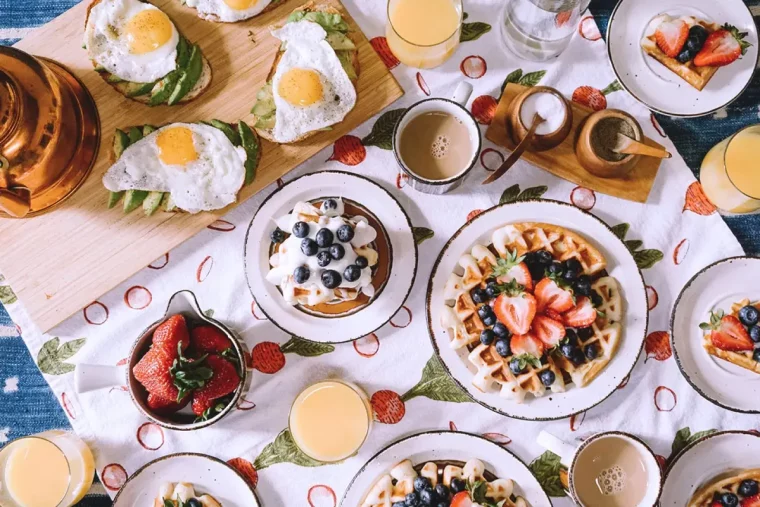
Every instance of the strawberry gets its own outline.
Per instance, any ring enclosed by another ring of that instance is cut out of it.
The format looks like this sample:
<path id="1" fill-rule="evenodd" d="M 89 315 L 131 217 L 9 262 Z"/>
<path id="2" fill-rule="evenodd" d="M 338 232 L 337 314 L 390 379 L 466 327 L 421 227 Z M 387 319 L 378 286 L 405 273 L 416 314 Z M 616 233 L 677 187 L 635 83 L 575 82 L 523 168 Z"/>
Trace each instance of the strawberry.
<path id="1" fill-rule="evenodd" d="M 206 381 L 204 385 L 196 390 L 193 395 L 193 410 L 196 415 L 202 416 L 206 409 L 210 408 L 213 401 L 226 395 L 234 391 L 240 385 L 240 378 L 238 374 L 237 369 L 232 363 L 218 355 L 210 354 L 205 361 L 205 365 L 213 372 L 210 378 Z M 199 413 L 196 407 L 205 407 L 205 409 Z"/>
<path id="2" fill-rule="evenodd" d="M 474 504 L 471 499 L 469 491 L 461 491 L 455 494 L 451 500 L 450 507 L 470 507 Z"/>
<path id="3" fill-rule="evenodd" d="M 749 497 L 743 498 L 740 503 L 740 507 L 760 507 L 760 494 L 759 494 Z"/>
<path id="4" fill-rule="evenodd" d="M 550 308 L 545 308 L 543 311 L 543 315 L 559 322 L 563 321 L 561 314 Z"/>
<path id="5" fill-rule="evenodd" d="M 536 315 L 533 321 L 532 329 L 538 339 L 549 348 L 557 346 L 564 337 L 566 333 L 564 325 L 559 321 L 553 319 L 543 315 Z"/>
<path id="6" fill-rule="evenodd" d="M 724 315 L 722 311 L 711 312 L 710 323 L 704 323 L 700 324 L 700 328 L 704 330 L 712 330 L 710 334 L 710 339 L 713 345 L 717 348 L 726 351 L 750 351 L 754 349 L 754 344 L 750 338 L 746 330 L 737 317 L 733 315 Z"/>
<path id="7" fill-rule="evenodd" d="M 726 23 L 721 29 L 714 32 L 709 35 L 702 48 L 693 59 L 694 65 L 698 67 L 706 66 L 717 67 L 724 66 L 734 62 L 741 56 L 744 55 L 751 44 L 744 40 L 748 32 L 739 32 L 737 28 Z"/>
<path id="8" fill-rule="evenodd" d="M 186 349 L 190 343 L 188 331 L 184 315 L 178 314 L 170 317 L 156 328 L 153 334 L 152 349 L 160 351 L 173 360 L 178 354 L 178 344 L 182 343 L 182 352 Z"/>
<path id="9" fill-rule="evenodd" d="M 147 352 L 133 368 L 133 375 L 145 388 L 149 393 L 159 398 L 169 400 L 177 400 L 179 392 L 170 373 L 173 360 L 158 350 L 153 348 Z"/>
<path id="10" fill-rule="evenodd" d="M 528 333 L 529 334 L 515 335 L 511 338 L 510 347 L 515 356 L 521 356 L 525 354 L 529 355 L 538 359 L 542 357 L 545 351 L 545 347 L 544 343 L 533 335 Z"/>
<path id="11" fill-rule="evenodd" d="M 212 325 L 205 325 L 194 328 L 190 332 L 190 342 L 193 349 L 197 354 L 211 353 L 221 354 L 226 350 L 231 348 L 231 344 L 228 338 L 216 327 Z"/>
<path id="12" fill-rule="evenodd" d="M 574 306 L 573 296 L 572 292 L 559 286 L 555 280 L 550 277 L 545 277 L 536 286 L 534 293 L 537 301 L 537 311 L 542 312 L 546 309 L 550 309 L 560 313 L 564 312 L 570 309 Z"/>
<path id="13" fill-rule="evenodd" d="M 528 290 L 533 290 L 533 280 L 527 265 L 523 262 L 524 256 L 517 256 L 517 250 L 509 250 L 505 258 L 499 258 L 496 265 L 493 269 L 493 274 L 497 277 L 497 281 L 501 283 L 509 283 L 514 280 Z"/>
<path id="14" fill-rule="evenodd" d="M 501 322 L 514 334 L 524 334 L 528 332 L 536 313 L 536 300 L 531 294 L 524 292 L 522 288 L 514 280 L 506 285 L 504 293 L 500 294 L 495 301 L 493 306 L 496 317 Z"/>
<path id="15" fill-rule="evenodd" d="M 563 314 L 563 319 L 566 326 L 573 327 L 586 327 L 591 325 L 597 318 L 597 312 L 589 298 L 585 297 L 582 297 L 577 300 L 575 307 Z"/>
<path id="16" fill-rule="evenodd" d="M 168 415 L 177 412 L 186 406 L 190 400 L 190 397 L 185 397 L 182 403 L 178 404 L 176 403 L 176 399 L 165 399 L 150 393 L 149 394 L 147 400 L 148 407 L 155 413 L 159 415 Z"/>
<path id="17" fill-rule="evenodd" d="M 655 39 L 658 47 L 669 57 L 674 58 L 680 53 L 688 38 L 689 34 L 689 27 L 682 19 L 673 19 L 662 22 L 657 28 L 655 34 Z"/>

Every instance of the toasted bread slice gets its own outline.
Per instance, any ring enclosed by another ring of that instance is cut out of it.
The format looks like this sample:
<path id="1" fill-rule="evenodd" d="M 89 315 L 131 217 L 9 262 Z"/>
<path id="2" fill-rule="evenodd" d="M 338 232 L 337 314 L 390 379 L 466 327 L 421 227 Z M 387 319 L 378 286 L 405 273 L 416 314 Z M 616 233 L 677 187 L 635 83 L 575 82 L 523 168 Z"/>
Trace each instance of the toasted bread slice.
<path id="1" fill-rule="evenodd" d="M 284 0 L 272 0 L 270 4 L 260 12 L 250 17 L 234 21 L 223 20 L 217 15 L 213 13 L 205 13 L 198 11 L 195 7 L 187 5 L 186 0 L 180 0 L 182 4 L 196 11 L 198 17 L 211 22 L 222 23 L 236 23 L 245 21 L 254 18 L 272 10 L 281 4 Z"/>
<path id="2" fill-rule="evenodd" d="M 201 54 L 202 62 L 202 68 L 200 76 L 196 84 L 175 104 L 180 104 L 187 103 L 194 100 L 209 88 L 212 80 L 212 70 L 209 61 Z M 130 99 L 147 105 L 151 99 L 151 93 L 131 97 L 127 89 L 133 84 L 123 81 L 114 82 L 108 78 L 111 76 L 106 72 L 98 72 L 103 80 L 110 86 L 124 96 Z M 90 13 L 93 7 L 98 4 L 101 0 L 93 0 L 88 7 L 85 19 L 85 28 L 89 19 Z M 92 59 L 93 67 L 97 68 L 98 64 Z"/>
<path id="3" fill-rule="evenodd" d="M 307 12 L 323 12 L 331 14 L 345 14 L 330 5 L 320 4 L 310 1 L 292 11 L 294 12 L 304 11 Z M 353 50 L 349 50 L 351 58 L 351 64 L 355 72 L 356 77 L 351 79 L 352 84 L 356 87 L 360 70 L 360 65 L 358 52 L 358 48 Z M 284 52 L 278 51 L 266 79 L 267 83 L 272 81 L 278 66 Z M 255 128 L 260 137 L 272 142 L 276 142 L 270 129 Z M 313 136 L 319 132 L 319 129 L 305 134 L 295 139 L 292 143 L 298 142 Z M 346 34 L 356 46 L 358 43 L 358 38 L 352 29 Z M 269 28 L 273 30 L 283 27 L 282 25 L 274 25 Z"/>

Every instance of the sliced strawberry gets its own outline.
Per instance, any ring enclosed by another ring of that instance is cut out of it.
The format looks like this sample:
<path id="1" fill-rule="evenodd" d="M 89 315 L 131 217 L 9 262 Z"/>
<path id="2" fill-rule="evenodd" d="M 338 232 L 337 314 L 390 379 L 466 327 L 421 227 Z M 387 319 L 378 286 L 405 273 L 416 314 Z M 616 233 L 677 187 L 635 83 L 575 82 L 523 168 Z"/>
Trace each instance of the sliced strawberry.
<path id="1" fill-rule="evenodd" d="M 707 66 L 718 67 L 727 65 L 737 60 L 741 55 L 745 54 L 748 48 L 751 44 L 743 39 L 748 34 L 745 32 L 739 32 L 737 28 L 731 25 L 726 24 L 722 28 L 710 34 L 702 48 L 693 60 L 694 65 L 698 67 Z"/>
<path id="2" fill-rule="evenodd" d="M 527 265 L 523 262 L 522 262 L 508 269 L 506 275 L 498 276 L 497 281 L 501 283 L 508 283 L 514 280 L 519 284 L 523 286 L 528 290 L 533 290 L 533 280 Z"/>
<path id="3" fill-rule="evenodd" d="M 742 499 L 740 503 L 740 507 L 760 507 L 760 494 L 758 494 L 753 496 Z"/>
<path id="4" fill-rule="evenodd" d="M 572 293 L 568 290 L 564 289 L 558 285 L 556 281 L 548 277 L 542 279 L 536 286 L 534 293 L 537 301 L 537 309 L 540 313 L 547 309 L 553 310 L 559 313 L 565 312 L 574 306 L 573 297 Z"/>
<path id="5" fill-rule="evenodd" d="M 530 293 L 519 293 L 516 295 L 509 295 L 509 293 L 503 293 L 497 297 L 493 306 L 496 317 L 501 322 L 514 334 L 524 334 L 528 332 L 536 313 L 536 300 Z"/>
<path id="6" fill-rule="evenodd" d="M 737 317 L 730 315 L 723 316 L 717 329 L 712 331 L 710 337 L 712 344 L 717 348 L 726 351 L 750 351 L 754 349 L 754 345 L 749 336 L 746 330 Z"/>
<path id="7" fill-rule="evenodd" d="M 586 297 L 582 297 L 577 300 L 575 307 L 563 314 L 563 319 L 565 324 L 570 327 L 586 327 L 592 324 L 596 319 L 597 313 L 590 299 Z"/>
<path id="8" fill-rule="evenodd" d="M 566 334 L 565 327 L 561 322 L 543 315 L 536 315 L 533 321 L 532 329 L 538 339 L 549 348 L 557 346 Z"/>
<path id="9" fill-rule="evenodd" d="M 669 57 L 674 58 L 680 53 L 688 38 L 689 34 L 689 27 L 682 19 L 672 19 L 667 21 L 663 21 L 657 28 L 655 34 L 655 39 L 658 47 Z"/>
<path id="10" fill-rule="evenodd" d="M 530 355 L 538 359 L 542 357 L 545 351 L 545 344 L 535 336 L 529 333 L 528 334 L 518 335 L 513 335 L 510 342 L 510 348 L 515 356 L 526 354 Z"/>
<path id="11" fill-rule="evenodd" d="M 461 491 L 453 496 L 452 501 L 451 499 L 450 507 L 471 507 L 473 504 L 472 500 L 468 491 Z"/>
<path id="12" fill-rule="evenodd" d="M 560 313 L 550 308 L 546 308 L 543 310 L 543 314 L 551 319 L 561 322 L 563 321 L 562 317 Z"/>

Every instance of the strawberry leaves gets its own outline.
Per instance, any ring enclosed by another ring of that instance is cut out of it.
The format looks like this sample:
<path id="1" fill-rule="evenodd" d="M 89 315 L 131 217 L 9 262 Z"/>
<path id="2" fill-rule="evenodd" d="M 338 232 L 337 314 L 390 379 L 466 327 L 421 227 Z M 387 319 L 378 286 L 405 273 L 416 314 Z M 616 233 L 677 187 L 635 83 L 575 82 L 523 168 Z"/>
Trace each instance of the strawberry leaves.
<path id="1" fill-rule="evenodd" d="M 519 365 L 519 369 L 523 370 L 529 365 L 535 368 L 541 368 L 541 363 L 539 359 L 530 354 L 525 353 L 515 357 L 510 361 L 517 361 Z"/>
<path id="2" fill-rule="evenodd" d="M 212 418 L 224 410 L 225 407 L 231 402 L 233 395 L 229 394 L 230 395 L 225 396 L 214 401 L 213 405 L 204 411 L 202 415 L 197 417 L 193 422 L 198 422 L 205 421 Z"/>
<path id="3" fill-rule="evenodd" d="M 473 22 L 471 23 L 463 23 L 460 34 L 460 42 L 463 42 L 476 40 L 486 33 L 490 32 L 492 28 L 489 24 L 481 22 Z M 465 15 L 464 19 L 466 19 Z"/>
<path id="4" fill-rule="evenodd" d="M 494 276 L 498 277 L 507 275 L 510 269 L 524 261 L 524 256 L 517 256 L 517 249 L 513 250 L 508 250 L 506 257 L 497 259 L 497 265 L 493 267 L 493 272 Z"/>
<path id="5" fill-rule="evenodd" d="M 710 320 L 708 324 L 704 322 L 699 324 L 700 329 L 707 331 L 716 330 L 720 327 L 721 321 L 725 314 L 725 312 L 721 309 L 719 309 L 715 312 L 710 311 Z"/>
<path id="6" fill-rule="evenodd" d="M 510 83 L 518 84 L 523 86 L 532 87 L 539 83 L 546 73 L 546 70 L 542 70 L 523 74 L 523 69 L 519 68 L 508 74 L 503 83 L 501 89 L 501 93 L 502 95 L 507 85 Z"/>
<path id="7" fill-rule="evenodd" d="M 502 194 L 500 198 L 499 204 L 509 203 L 536 199 L 540 198 L 548 189 L 548 186 L 541 186 L 531 187 L 521 191 L 519 184 L 515 184 L 507 188 Z"/>
<path id="8" fill-rule="evenodd" d="M 202 366 L 208 355 L 207 353 L 196 359 L 189 359 L 184 356 L 182 350 L 182 343 L 180 342 L 177 347 L 178 351 L 178 357 L 174 360 L 170 369 L 170 373 L 174 385 L 178 390 L 177 403 L 181 403 L 188 394 L 194 390 L 202 388 L 206 385 L 206 381 L 211 380 L 214 371 L 210 368 Z"/>

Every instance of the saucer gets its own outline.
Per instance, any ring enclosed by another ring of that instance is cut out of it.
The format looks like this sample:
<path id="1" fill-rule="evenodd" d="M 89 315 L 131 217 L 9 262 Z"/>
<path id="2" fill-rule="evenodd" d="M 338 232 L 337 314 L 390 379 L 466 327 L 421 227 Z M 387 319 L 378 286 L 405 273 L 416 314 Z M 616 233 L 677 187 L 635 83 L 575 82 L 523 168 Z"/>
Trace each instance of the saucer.
<path id="1" fill-rule="evenodd" d="M 702 346 L 703 332 L 699 327 L 700 322 L 708 322 L 710 311 L 720 308 L 727 311 L 732 303 L 748 298 L 753 301 L 760 300 L 760 258 L 734 257 L 719 261 L 704 268 L 687 282 L 676 300 L 671 318 L 671 332 L 672 348 L 681 373 L 693 388 L 705 398 L 717 405 L 732 411 L 747 413 L 760 413 L 760 375 L 708 354 Z"/>
<path id="2" fill-rule="evenodd" d="M 606 35 L 608 52 L 613 69 L 623 87 L 637 99 L 652 110 L 666 115 L 678 117 L 690 117 L 706 115 L 728 105 L 736 99 L 749 85 L 758 62 L 758 33 L 751 12 L 742 0 L 691 0 L 687 2 L 676 0 L 620 0 L 610 18 Z M 745 39 L 752 44 L 743 57 L 724 68 L 720 68 L 702 91 L 698 91 L 677 75 L 646 54 L 639 45 L 649 22 L 662 12 L 673 16 L 690 15 L 720 24 L 728 23 L 749 34 Z"/>
<path id="3" fill-rule="evenodd" d="M 323 171 L 305 175 L 291 181 L 271 194 L 261 205 L 251 221 L 246 237 L 244 259 L 247 282 L 257 307 L 275 325 L 291 335 L 315 342 L 338 343 L 356 340 L 375 331 L 389 321 L 402 306 L 411 291 L 417 271 L 417 249 L 409 217 L 396 199 L 389 191 L 365 177 L 341 171 Z M 301 307 L 288 304 L 277 286 L 267 281 L 266 276 L 270 268 L 269 262 L 271 242 L 268 236 L 275 227 L 275 219 L 291 212 L 295 204 L 300 201 L 308 202 L 329 197 L 339 198 L 356 203 L 374 217 L 381 225 L 389 247 L 389 271 L 384 285 L 365 305 L 350 313 L 334 315 L 320 315 Z"/>
<path id="4" fill-rule="evenodd" d="M 525 464 L 509 450 L 483 437 L 461 432 L 443 431 L 432 431 L 412 435 L 397 441 L 382 449 L 365 464 L 351 481 L 340 503 L 340 507 L 354 507 L 362 504 L 365 497 L 377 480 L 384 474 L 390 471 L 393 466 L 406 459 L 411 460 L 415 466 L 430 461 L 456 461 L 463 462 L 475 458 L 481 460 L 485 465 L 485 469 L 498 477 L 511 479 L 515 485 L 515 494 L 524 497 L 531 507 L 551 507 L 551 502 L 535 477 Z"/>
<path id="5" fill-rule="evenodd" d="M 148 463 L 131 475 L 114 499 L 114 507 L 152 506 L 154 499 L 158 496 L 160 487 L 167 482 L 175 483 L 184 482 L 192 484 L 198 494 L 209 494 L 223 505 L 243 505 L 253 507 L 259 507 L 260 504 L 253 490 L 242 476 L 228 464 L 214 457 L 202 454 L 190 453 L 179 453 L 162 457 Z"/>

